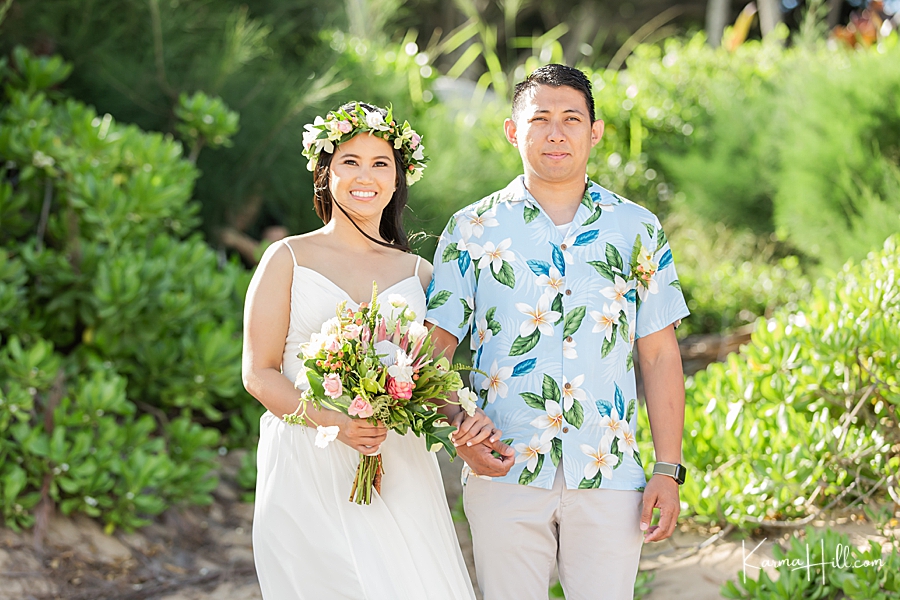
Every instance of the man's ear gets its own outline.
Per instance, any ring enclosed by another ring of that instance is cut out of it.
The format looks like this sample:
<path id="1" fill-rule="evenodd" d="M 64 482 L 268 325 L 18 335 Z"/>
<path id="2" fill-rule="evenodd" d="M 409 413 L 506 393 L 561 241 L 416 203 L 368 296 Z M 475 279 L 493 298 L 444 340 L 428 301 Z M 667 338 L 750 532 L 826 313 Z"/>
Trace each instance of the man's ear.
<path id="1" fill-rule="evenodd" d="M 605 125 L 603 120 L 597 118 L 592 124 L 591 143 L 592 147 L 596 145 L 602 138 L 604 131 Z"/>
<path id="2" fill-rule="evenodd" d="M 504 129 L 507 140 L 515 147 L 519 146 L 516 138 L 517 128 L 515 121 L 512 118 L 507 118 L 504 122 Z"/>

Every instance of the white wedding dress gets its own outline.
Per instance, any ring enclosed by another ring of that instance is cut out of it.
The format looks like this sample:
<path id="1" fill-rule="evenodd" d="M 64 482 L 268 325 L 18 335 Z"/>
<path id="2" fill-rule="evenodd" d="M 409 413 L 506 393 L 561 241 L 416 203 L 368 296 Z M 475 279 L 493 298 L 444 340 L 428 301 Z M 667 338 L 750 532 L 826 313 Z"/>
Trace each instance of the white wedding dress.
<path id="1" fill-rule="evenodd" d="M 256 496 L 253 526 L 254 559 L 264 600 L 473 600 L 474 595 L 449 512 L 436 457 L 428 451 L 422 438 L 390 432 L 381 447 L 384 463 L 381 494 L 374 493 L 371 505 L 358 505 L 348 500 L 360 453 L 336 440 L 323 449 L 315 446 L 316 429 L 304 426 L 287 424 L 268 411 L 261 417 Z M 292 382 L 300 370 L 299 347 L 334 314 L 338 303 L 345 300 L 351 308 L 357 304 L 325 275 L 295 264 L 291 292 L 290 324 L 283 356 L 283 374 Z M 426 311 L 425 298 L 419 279 L 415 274 L 379 292 L 385 301 L 390 293 L 403 295 L 421 323 Z"/>

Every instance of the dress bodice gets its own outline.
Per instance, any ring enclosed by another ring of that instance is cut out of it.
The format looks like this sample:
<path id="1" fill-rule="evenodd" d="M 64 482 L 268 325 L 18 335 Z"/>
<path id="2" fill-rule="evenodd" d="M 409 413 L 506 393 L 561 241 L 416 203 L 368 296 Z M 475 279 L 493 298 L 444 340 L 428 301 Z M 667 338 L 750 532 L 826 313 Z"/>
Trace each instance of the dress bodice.
<path id="1" fill-rule="evenodd" d="M 283 354 L 282 373 L 292 381 L 301 370 L 303 362 L 298 356 L 301 344 L 308 342 L 312 334 L 319 331 L 325 321 L 336 315 L 336 306 L 344 300 L 351 309 L 359 306 L 344 290 L 323 274 L 295 263 L 291 288 L 290 315 L 290 323 Z M 403 296 L 414 313 L 418 322 L 422 323 L 426 312 L 426 300 L 418 275 L 414 274 L 384 289 L 379 291 L 379 304 L 382 311 L 391 308 L 387 298 L 394 293 Z M 419 264 L 417 260 L 416 273 Z"/>

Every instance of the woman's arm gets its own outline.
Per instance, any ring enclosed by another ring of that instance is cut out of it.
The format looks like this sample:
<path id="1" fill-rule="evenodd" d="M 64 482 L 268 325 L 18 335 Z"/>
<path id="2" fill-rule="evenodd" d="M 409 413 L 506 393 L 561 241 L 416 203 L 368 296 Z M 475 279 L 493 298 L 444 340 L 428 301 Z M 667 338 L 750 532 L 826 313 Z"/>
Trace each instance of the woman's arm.
<path id="1" fill-rule="evenodd" d="M 274 244 L 266 250 L 248 288 L 244 312 L 244 330 L 242 364 L 242 380 L 246 390 L 277 417 L 295 412 L 300 402 L 300 393 L 289 379 L 282 374 L 281 367 L 285 342 L 288 331 L 290 315 L 290 291 L 293 273 L 293 260 L 288 249 L 281 244 Z M 370 453 L 386 438 L 387 428 L 374 426 L 360 419 L 351 419 L 343 413 L 326 409 L 316 409 L 309 404 L 306 411 L 308 426 L 340 426 L 339 440 L 363 453 Z"/>

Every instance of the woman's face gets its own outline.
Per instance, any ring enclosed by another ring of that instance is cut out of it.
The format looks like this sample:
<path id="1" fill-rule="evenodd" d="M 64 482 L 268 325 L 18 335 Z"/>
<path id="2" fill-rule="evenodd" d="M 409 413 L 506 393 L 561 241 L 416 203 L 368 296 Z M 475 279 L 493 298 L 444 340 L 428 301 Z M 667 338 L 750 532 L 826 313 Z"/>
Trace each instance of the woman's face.
<path id="1" fill-rule="evenodd" d="M 330 190 L 334 199 L 352 216 L 367 220 L 380 221 L 381 213 L 390 201 L 396 187 L 396 167 L 392 145 L 377 136 L 362 133 L 337 147 L 330 168 Z M 333 211 L 333 215 L 340 214 L 340 211 Z"/>

